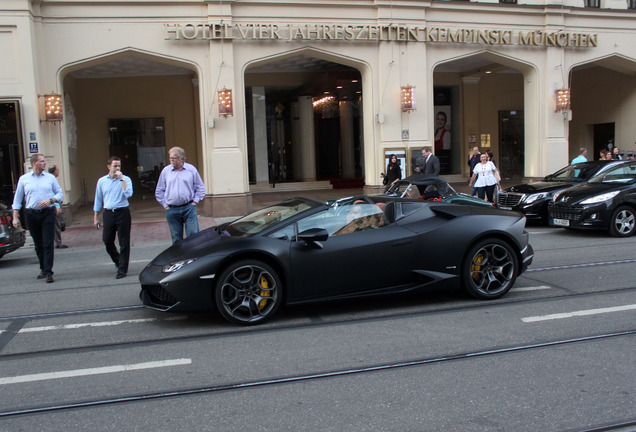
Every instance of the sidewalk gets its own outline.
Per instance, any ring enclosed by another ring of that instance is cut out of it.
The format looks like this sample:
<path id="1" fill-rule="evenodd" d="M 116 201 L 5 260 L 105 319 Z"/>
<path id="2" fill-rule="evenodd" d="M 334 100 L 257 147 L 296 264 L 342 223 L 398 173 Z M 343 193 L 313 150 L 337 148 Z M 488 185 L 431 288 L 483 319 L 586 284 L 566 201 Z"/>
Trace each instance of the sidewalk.
<path id="1" fill-rule="evenodd" d="M 170 241 L 170 235 L 163 209 L 158 205 L 154 199 L 132 199 L 130 204 L 132 215 L 131 244 L 137 243 L 161 241 Z M 80 207 L 73 214 L 73 224 L 62 233 L 62 243 L 72 247 L 101 245 L 102 230 L 97 230 L 93 225 L 93 216 L 92 203 Z M 324 201 L 362 194 L 362 188 L 358 189 L 334 189 L 256 193 L 252 195 L 252 205 L 255 210 L 298 196 Z M 235 217 L 223 218 L 216 218 L 199 216 L 199 224 L 201 230 L 238 218 L 243 215 L 236 215 Z M 470 194 L 471 190 L 468 186 L 468 179 L 466 182 L 450 184 L 456 191 Z M 519 183 L 519 181 L 501 182 L 504 188 Z M 27 241 L 31 242 L 28 234 Z"/>

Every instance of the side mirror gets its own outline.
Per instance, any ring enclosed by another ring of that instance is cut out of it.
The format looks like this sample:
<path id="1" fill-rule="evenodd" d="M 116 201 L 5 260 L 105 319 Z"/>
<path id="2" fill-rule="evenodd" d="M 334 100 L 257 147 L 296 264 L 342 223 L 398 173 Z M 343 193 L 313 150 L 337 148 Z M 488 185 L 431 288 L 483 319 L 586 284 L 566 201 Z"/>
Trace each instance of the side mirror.
<path id="1" fill-rule="evenodd" d="M 312 228 L 304 231 L 298 234 L 297 239 L 304 241 L 308 245 L 320 249 L 324 246 L 319 242 L 326 241 L 329 236 L 328 230 L 321 228 Z"/>

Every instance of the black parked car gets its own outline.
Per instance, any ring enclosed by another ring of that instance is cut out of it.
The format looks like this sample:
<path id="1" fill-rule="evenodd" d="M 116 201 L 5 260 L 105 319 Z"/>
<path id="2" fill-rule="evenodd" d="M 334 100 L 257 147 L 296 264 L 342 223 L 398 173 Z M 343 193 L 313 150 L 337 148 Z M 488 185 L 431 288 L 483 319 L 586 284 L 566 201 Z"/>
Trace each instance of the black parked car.
<path id="1" fill-rule="evenodd" d="M 540 221 L 548 224 L 548 205 L 554 194 L 574 185 L 585 182 L 594 176 L 614 165 L 615 161 L 591 161 L 567 166 L 554 173 L 547 176 L 541 181 L 513 186 L 498 194 L 496 206 L 505 210 L 515 210 L 523 212 L 528 220 Z"/>
<path id="2" fill-rule="evenodd" d="M 4 256 L 5 254 L 13 251 L 21 247 L 25 244 L 26 238 L 25 230 L 21 228 L 15 229 L 12 224 L 12 210 L 4 204 L 0 203 L 0 258 Z"/>
<path id="3" fill-rule="evenodd" d="M 632 235 L 636 230 L 636 160 L 615 162 L 609 169 L 590 179 L 587 183 L 571 187 L 555 195 L 549 205 L 550 225 L 554 226 L 577 229 L 595 229 L 608 230 L 612 236 L 626 237 Z"/>
<path id="4" fill-rule="evenodd" d="M 292 304 L 394 293 L 419 292 L 430 287 L 462 287 L 473 296 L 482 299 L 496 299 L 506 294 L 532 261 L 534 254 L 525 229 L 525 217 L 520 213 L 489 208 L 391 197 L 366 195 L 354 200 L 349 198 L 326 204 L 303 198 L 294 198 L 255 212 L 233 222 L 210 228 L 176 243 L 153 259 L 140 274 L 141 289 L 140 298 L 145 306 L 164 311 L 218 310 L 227 321 L 245 325 L 258 324 L 272 317 L 282 303 Z"/>

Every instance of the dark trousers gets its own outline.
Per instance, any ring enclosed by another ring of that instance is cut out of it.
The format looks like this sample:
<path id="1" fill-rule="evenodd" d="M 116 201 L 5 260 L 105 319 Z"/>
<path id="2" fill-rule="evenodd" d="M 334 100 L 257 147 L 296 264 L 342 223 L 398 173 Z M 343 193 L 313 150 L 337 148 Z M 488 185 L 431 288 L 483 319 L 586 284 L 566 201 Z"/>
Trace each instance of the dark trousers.
<path id="1" fill-rule="evenodd" d="M 486 197 L 489 202 L 494 202 L 494 192 L 496 185 L 489 185 L 491 186 L 478 187 L 477 190 L 477 194 L 479 198 L 483 199 Z"/>
<path id="2" fill-rule="evenodd" d="M 118 273 L 127 273 L 129 264 L 130 249 L 131 216 L 128 206 L 114 211 L 104 210 L 103 215 L 103 234 L 102 239 L 105 245 L 107 252 L 114 263 L 118 265 Z M 118 253 L 115 243 L 115 238 L 116 234 L 118 239 L 120 249 Z"/>
<path id="3" fill-rule="evenodd" d="M 32 212 L 27 209 L 26 214 L 26 218 L 30 233 L 33 240 L 36 253 L 39 263 L 41 273 L 46 275 L 53 274 L 52 270 L 54 261 L 54 241 L 55 221 L 56 209 L 52 207 L 40 212 Z"/>
<path id="4" fill-rule="evenodd" d="M 55 220 L 54 239 L 54 243 L 56 247 L 58 247 L 62 244 L 61 237 L 62 220 L 63 216 L 62 214 L 59 215 L 58 216 L 56 212 Z"/>

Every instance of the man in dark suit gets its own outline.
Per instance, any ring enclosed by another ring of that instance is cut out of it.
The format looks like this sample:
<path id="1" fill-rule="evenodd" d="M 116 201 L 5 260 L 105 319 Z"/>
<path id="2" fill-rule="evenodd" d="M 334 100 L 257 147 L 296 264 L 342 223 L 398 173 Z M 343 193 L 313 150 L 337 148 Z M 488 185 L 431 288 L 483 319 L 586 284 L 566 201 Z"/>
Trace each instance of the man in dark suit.
<path id="1" fill-rule="evenodd" d="M 422 174 L 427 175 L 431 175 L 438 176 L 440 172 L 440 163 L 438 157 L 433 154 L 430 146 L 425 146 L 422 150 L 422 157 L 417 158 L 415 171 Z"/>

